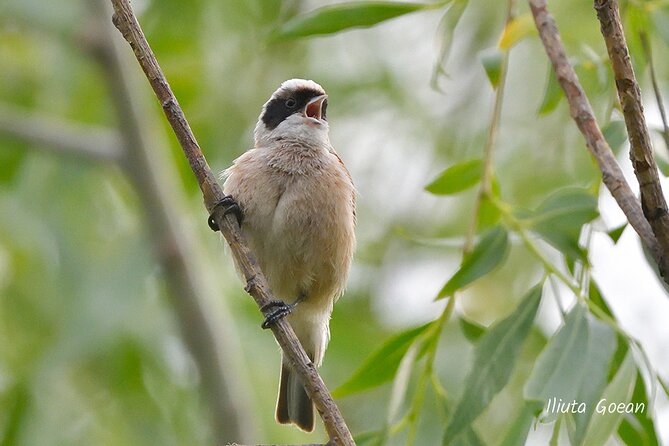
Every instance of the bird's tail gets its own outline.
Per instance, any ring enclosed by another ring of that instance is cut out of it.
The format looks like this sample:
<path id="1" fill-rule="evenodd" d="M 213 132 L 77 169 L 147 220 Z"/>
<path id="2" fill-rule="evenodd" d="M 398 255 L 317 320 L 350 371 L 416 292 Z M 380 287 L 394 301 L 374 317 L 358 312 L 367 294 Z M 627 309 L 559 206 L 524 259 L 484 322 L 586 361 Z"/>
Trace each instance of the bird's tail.
<path id="1" fill-rule="evenodd" d="M 282 359 L 279 394 L 277 399 L 276 420 L 282 424 L 288 424 L 293 423 L 306 432 L 311 432 L 314 428 L 314 417 L 313 404 L 306 392 L 302 383 L 297 375 L 291 371 L 287 364 Z"/>

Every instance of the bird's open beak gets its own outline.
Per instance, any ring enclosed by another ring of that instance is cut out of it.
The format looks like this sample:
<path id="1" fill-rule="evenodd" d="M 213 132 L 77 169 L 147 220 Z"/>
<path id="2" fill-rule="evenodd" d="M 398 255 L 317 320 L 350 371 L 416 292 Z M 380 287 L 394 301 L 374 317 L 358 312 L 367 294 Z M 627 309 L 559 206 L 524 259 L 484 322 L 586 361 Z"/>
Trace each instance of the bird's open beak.
<path id="1" fill-rule="evenodd" d="M 327 99 L 327 95 L 322 95 L 312 99 L 306 106 L 303 112 L 303 116 L 316 119 L 320 121 L 322 120 L 323 112 L 323 105 Z"/>

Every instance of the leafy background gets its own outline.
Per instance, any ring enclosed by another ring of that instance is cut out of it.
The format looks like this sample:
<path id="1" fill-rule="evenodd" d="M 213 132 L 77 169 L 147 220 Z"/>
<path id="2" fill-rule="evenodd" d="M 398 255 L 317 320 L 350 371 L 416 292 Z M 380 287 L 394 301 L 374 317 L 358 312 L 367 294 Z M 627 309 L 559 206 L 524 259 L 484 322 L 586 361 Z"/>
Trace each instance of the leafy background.
<path id="1" fill-rule="evenodd" d="M 351 170 L 359 191 L 358 250 L 348 290 L 336 306 L 331 325 L 332 339 L 322 372 L 360 444 L 660 444 L 669 442 L 669 407 L 663 382 L 669 378 L 669 300 L 608 192 L 599 187 L 599 174 L 568 114 L 523 1 L 516 6 L 516 19 L 505 25 L 507 3 L 477 0 L 430 3 L 359 3 L 319 10 L 325 2 L 260 0 L 184 2 L 167 0 L 134 2 L 143 27 L 212 167 L 221 171 L 248 147 L 260 106 L 281 81 L 293 77 L 315 78 L 330 95 L 331 140 Z M 29 143 L 4 131 L 0 138 L 0 445 L 108 445 L 314 442 L 325 438 L 321 427 L 312 436 L 273 423 L 279 352 L 271 336 L 259 329 L 260 315 L 235 276 L 222 242 L 207 229 L 198 188 L 137 67 L 130 60 L 139 103 L 155 148 L 169 154 L 177 189 L 188 198 L 173 202 L 183 231 L 195 240 L 196 262 L 206 275 L 210 305 L 244 348 L 230 358 L 249 428 L 244 438 L 215 438 L 200 374 L 182 338 L 138 194 L 119 166 L 56 154 L 45 144 Z M 95 9 L 86 1 L 49 2 L 5 0 L 0 6 L 0 120 L 35 113 L 53 120 L 112 128 L 118 125 L 103 70 L 88 50 Z M 550 2 L 569 53 L 608 138 L 633 185 L 624 132 L 598 23 L 588 1 Z M 637 33 L 648 32 L 661 88 L 668 80 L 669 8 L 664 0 L 624 2 L 625 23 L 651 126 L 659 128 L 658 112 L 650 90 L 648 67 Z M 564 399 L 654 402 L 649 417 L 583 416 L 534 418 L 551 396 Z M 473 222 L 486 146 L 493 149 L 490 193 L 481 203 L 478 222 Z M 487 143 L 496 93 L 504 91 L 496 141 Z M 655 131 L 657 156 L 666 163 L 668 149 Z M 468 237 L 473 243 L 464 259 L 462 249 Z"/>

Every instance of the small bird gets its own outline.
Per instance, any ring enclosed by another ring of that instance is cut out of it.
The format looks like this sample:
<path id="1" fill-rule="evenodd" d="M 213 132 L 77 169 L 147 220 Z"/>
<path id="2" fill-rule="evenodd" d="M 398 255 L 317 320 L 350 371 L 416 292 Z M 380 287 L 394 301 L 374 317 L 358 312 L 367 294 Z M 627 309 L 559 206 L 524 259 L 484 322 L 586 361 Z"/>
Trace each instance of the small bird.
<path id="1" fill-rule="evenodd" d="M 223 172 L 226 207 L 237 214 L 242 231 L 260 266 L 275 296 L 282 300 L 272 303 L 274 309 L 262 325 L 266 328 L 280 318 L 286 316 L 311 361 L 320 367 L 329 339 L 329 323 L 334 303 L 345 289 L 355 247 L 355 211 L 356 193 L 350 174 L 329 141 L 329 127 L 326 115 L 328 98 L 323 88 L 312 80 L 292 79 L 283 82 L 264 105 L 254 131 L 254 147 L 235 160 L 233 165 Z M 284 424 L 293 423 L 309 433 L 314 427 L 313 404 L 298 377 L 282 358 L 280 382 L 276 411 L 277 422 Z"/>

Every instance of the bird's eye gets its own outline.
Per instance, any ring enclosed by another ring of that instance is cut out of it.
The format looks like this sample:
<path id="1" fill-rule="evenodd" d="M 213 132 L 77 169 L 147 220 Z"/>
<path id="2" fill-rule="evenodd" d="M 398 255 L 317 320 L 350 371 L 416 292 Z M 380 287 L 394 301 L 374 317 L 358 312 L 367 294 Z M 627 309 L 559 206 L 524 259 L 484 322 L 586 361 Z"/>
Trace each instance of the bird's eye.
<path id="1" fill-rule="evenodd" d="M 297 103 L 295 99 L 291 97 L 292 98 L 288 98 L 285 102 L 286 107 L 291 109 L 295 107 Z"/>

